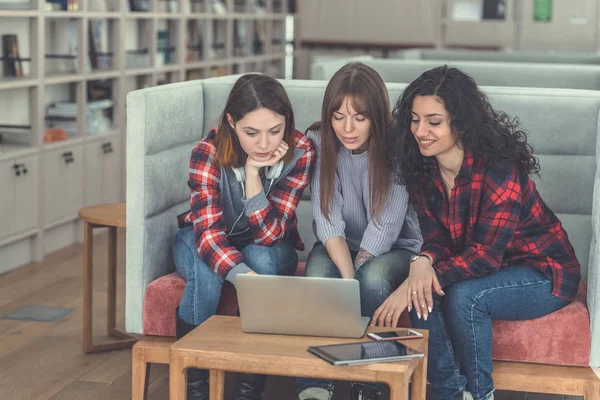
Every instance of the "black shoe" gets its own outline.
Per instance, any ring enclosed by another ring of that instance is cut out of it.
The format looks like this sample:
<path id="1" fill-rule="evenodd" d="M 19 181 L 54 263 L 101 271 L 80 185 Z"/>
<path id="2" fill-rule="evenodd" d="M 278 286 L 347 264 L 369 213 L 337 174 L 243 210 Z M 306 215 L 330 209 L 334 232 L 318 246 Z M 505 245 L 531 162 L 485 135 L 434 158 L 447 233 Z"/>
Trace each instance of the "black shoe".
<path id="1" fill-rule="evenodd" d="M 263 392 L 265 387 L 266 375 L 257 374 L 239 373 L 235 390 L 233 394 L 233 400 L 263 400 Z"/>
<path id="2" fill-rule="evenodd" d="M 351 400 L 379 400 L 381 395 L 381 390 L 355 382 L 351 382 Z"/>
<path id="3" fill-rule="evenodd" d="M 187 372 L 187 400 L 209 400 L 209 390 L 208 371 L 194 368 L 190 368 Z M 179 308 L 176 309 L 176 336 L 178 340 L 197 327 L 197 326 L 189 324 L 179 317 L 178 311 Z"/>

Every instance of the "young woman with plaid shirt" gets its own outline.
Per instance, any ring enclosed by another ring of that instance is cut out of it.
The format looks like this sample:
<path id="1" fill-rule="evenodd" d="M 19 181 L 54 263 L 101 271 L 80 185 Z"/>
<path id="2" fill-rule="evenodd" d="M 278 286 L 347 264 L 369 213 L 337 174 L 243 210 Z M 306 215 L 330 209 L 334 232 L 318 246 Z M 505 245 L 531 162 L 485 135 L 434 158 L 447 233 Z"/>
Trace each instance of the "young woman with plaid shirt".
<path id="1" fill-rule="evenodd" d="M 580 279 L 580 266 L 567 235 L 556 215 L 546 206 L 529 175 L 539 171 L 539 165 L 517 121 L 494 109 L 471 77 L 457 69 L 444 66 L 425 72 L 405 89 L 394 110 L 398 141 L 397 164 L 399 181 L 406 184 L 419 219 L 424 242 L 421 252 L 412 259 L 408 278 L 377 311 L 379 315 L 399 314 L 408 306 L 413 326 L 430 331 L 428 377 L 435 399 L 493 399 L 492 362 L 492 320 L 526 320 L 540 317 L 564 307 L 576 294 Z"/>
<path id="2" fill-rule="evenodd" d="M 284 88 L 275 78 L 259 74 L 247 74 L 238 79 L 231 90 L 217 128 L 211 131 L 193 148 L 189 166 L 190 210 L 179 216 L 180 230 L 176 236 L 173 248 L 176 269 L 187 282 L 177 314 L 177 336 L 181 337 L 216 313 L 222 286 L 225 280 L 234 284 L 237 274 L 292 275 L 296 269 L 298 258 L 296 251 L 304 248 L 297 231 L 296 208 L 309 181 L 310 171 L 315 158 L 315 150 L 312 142 L 295 128 L 292 107 Z M 240 374 L 233 399 L 244 400 L 261 399 L 265 381 L 265 375 Z M 208 399 L 208 371 L 193 369 L 188 372 L 188 400 Z"/>

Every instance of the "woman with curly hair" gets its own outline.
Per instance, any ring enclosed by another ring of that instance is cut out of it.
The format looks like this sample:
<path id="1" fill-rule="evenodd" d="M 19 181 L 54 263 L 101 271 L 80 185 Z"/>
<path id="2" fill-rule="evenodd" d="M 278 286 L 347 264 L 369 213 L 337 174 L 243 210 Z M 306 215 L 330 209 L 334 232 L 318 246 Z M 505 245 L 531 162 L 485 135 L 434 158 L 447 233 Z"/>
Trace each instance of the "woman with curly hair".
<path id="1" fill-rule="evenodd" d="M 397 179 L 406 185 L 419 219 L 424 241 L 421 252 L 412 258 L 409 277 L 378 309 L 379 313 L 397 313 L 408 306 L 413 326 L 430 331 L 428 377 L 435 399 L 493 399 L 492 362 L 492 320 L 526 320 L 540 317 L 562 308 L 575 296 L 580 280 L 580 265 L 561 222 L 543 201 L 529 175 L 539 172 L 539 164 L 517 120 L 511 120 L 505 113 L 495 110 L 471 77 L 457 69 L 443 66 L 425 72 L 405 89 L 394 110 L 397 139 Z"/>

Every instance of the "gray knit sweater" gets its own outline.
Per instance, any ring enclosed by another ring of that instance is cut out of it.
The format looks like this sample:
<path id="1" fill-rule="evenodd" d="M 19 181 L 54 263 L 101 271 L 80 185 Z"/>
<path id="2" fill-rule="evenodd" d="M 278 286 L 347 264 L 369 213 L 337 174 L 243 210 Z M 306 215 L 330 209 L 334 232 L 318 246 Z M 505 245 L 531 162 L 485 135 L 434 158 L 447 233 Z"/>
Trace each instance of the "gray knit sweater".
<path id="1" fill-rule="evenodd" d="M 415 253 L 419 253 L 422 243 L 422 238 L 416 213 L 409 203 L 409 197 L 405 186 L 396 184 L 391 185 L 387 201 L 376 224 L 369 213 L 370 205 L 368 167 L 368 152 L 356 155 L 342 146 L 338 152 L 334 197 L 330 209 L 329 222 L 320 210 L 320 193 L 321 141 L 319 131 L 309 131 L 308 136 L 317 147 L 317 158 L 313 169 L 311 181 L 311 198 L 313 213 L 313 229 L 315 234 L 322 243 L 336 236 L 345 238 L 350 250 L 357 251 L 363 248 L 376 257 L 389 251 L 393 248 L 401 248 Z"/>

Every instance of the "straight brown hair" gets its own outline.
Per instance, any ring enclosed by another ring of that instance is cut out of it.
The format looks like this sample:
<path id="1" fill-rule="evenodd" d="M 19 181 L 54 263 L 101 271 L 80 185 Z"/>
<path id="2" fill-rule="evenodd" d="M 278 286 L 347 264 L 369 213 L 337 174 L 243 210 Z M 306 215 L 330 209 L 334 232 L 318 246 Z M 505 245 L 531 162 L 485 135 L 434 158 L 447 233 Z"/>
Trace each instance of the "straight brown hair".
<path id="1" fill-rule="evenodd" d="M 292 159 L 295 146 L 295 127 L 294 116 L 291 103 L 284 88 L 281 83 L 271 76 L 259 74 L 247 74 L 242 76 L 235 82 L 229 94 L 223 112 L 220 116 L 215 139 L 216 157 L 219 164 L 224 167 L 240 168 L 246 163 L 247 155 L 241 146 L 235 130 L 231 127 L 227 119 L 228 113 L 235 123 L 251 112 L 260 108 L 265 108 L 285 117 L 285 127 L 283 139 L 288 145 L 290 150 L 285 155 L 282 160 L 287 163 Z"/>
<path id="2" fill-rule="evenodd" d="M 385 206 L 390 189 L 392 176 L 390 172 L 388 149 L 392 143 L 393 138 L 390 127 L 391 115 L 388 92 L 381 76 L 372 68 L 362 63 L 352 62 L 344 66 L 333 75 L 325 90 L 320 123 L 313 124 L 310 129 L 316 129 L 320 126 L 321 141 L 320 170 L 320 209 L 329 221 L 330 206 L 333 199 L 338 151 L 342 145 L 335 133 L 331 124 L 333 113 L 339 109 L 346 98 L 350 98 L 352 102 L 352 107 L 370 121 L 370 135 L 367 148 L 368 156 L 370 207 L 369 211 L 375 222 Z"/>

